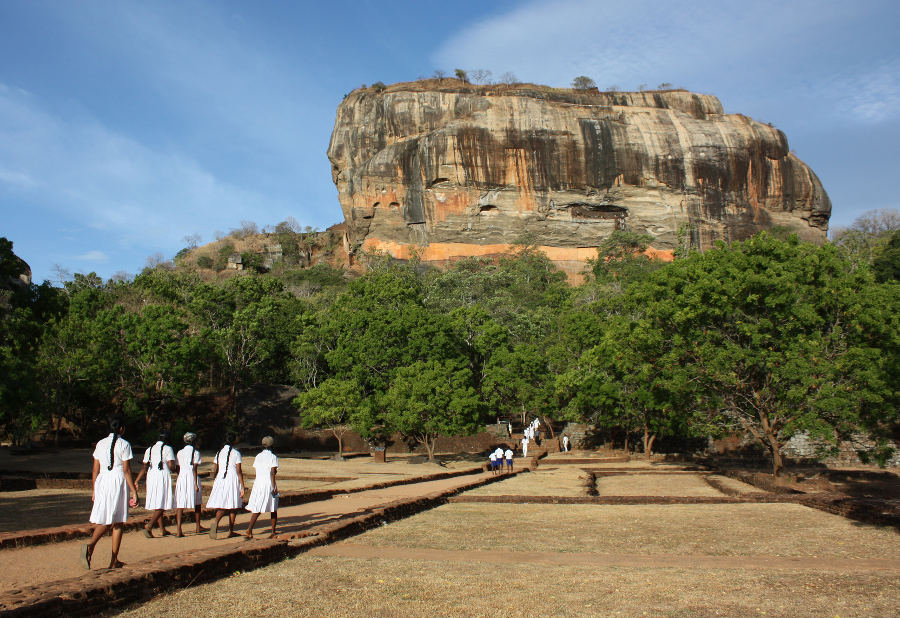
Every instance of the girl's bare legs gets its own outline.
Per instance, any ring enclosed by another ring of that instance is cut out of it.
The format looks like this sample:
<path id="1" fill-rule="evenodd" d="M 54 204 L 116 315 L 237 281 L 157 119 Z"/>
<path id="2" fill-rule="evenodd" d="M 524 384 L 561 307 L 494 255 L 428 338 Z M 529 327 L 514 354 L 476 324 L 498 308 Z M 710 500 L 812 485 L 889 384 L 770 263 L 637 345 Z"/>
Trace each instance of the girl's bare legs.
<path id="1" fill-rule="evenodd" d="M 176 511 L 176 525 L 177 529 L 176 536 L 179 537 L 183 537 L 184 535 L 182 529 L 182 521 L 183 509 L 179 507 Z"/>
<path id="2" fill-rule="evenodd" d="M 217 535 L 219 523 L 221 519 L 225 513 L 225 509 L 218 509 L 216 512 L 214 523 L 210 529 L 209 532 L 211 538 L 216 539 Z"/>
<path id="3" fill-rule="evenodd" d="M 229 537 L 234 536 L 234 529 L 236 518 L 236 510 L 232 509 L 229 513 Z"/>
<path id="4" fill-rule="evenodd" d="M 202 507 L 196 506 L 194 511 L 195 513 L 196 533 L 201 533 L 207 531 L 207 529 L 201 526 L 201 515 Z"/>
<path id="5" fill-rule="evenodd" d="M 124 564 L 118 560 L 118 554 L 120 549 L 123 532 L 123 528 L 121 523 L 113 524 L 112 537 L 112 550 L 109 568 L 120 568 L 124 566 Z"/>
<path id="6" fill-rule="evenodd" d="M 277 513 L 277 511 L 272 511 L 270 516 L 271 520 L 271 531 L 270 538 L 274 538 L 276 535 Z"/>
<path id="7" fill-rule="evenodd" d="M 255 512 L 250 514 L 251 516 L 247 531 L 245 535 L 248 539 L 253 539 L 253 528 L 260 514 Z"/>

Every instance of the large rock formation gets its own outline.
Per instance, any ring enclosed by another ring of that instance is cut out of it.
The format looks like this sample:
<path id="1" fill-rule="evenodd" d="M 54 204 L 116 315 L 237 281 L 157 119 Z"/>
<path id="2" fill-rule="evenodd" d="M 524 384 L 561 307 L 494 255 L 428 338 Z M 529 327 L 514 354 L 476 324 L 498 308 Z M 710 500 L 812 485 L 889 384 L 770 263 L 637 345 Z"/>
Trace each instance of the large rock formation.
<path id="1" fill-rule="evenodd" d="M 571 273 L 582 269 L 584 259 L 596 256 L 595 247 L 619 227 L 652 235 L 654 249 L 668 254 L 682 241 L 703 249 L 717 239 L 738 240 L 773 226 L 786 226 L 807 240 L 824 241 L 832 206 L 818 178 L 790 152 L 783 132 L 741 115 L 725 114 L 717 98 L 683 91 L 620 93 L 580 93 L 530 85 L 502 86 L 472 86 L 453 80 L 429 81 L 355 90 L 340 104 L 328 153 L 347 226 L 346 245 L 352 253 L 360 248 L 385 250 L 401 259 L 414 247 L 425 261 L 504 252 L 528 231 L 552 258 Z"/>

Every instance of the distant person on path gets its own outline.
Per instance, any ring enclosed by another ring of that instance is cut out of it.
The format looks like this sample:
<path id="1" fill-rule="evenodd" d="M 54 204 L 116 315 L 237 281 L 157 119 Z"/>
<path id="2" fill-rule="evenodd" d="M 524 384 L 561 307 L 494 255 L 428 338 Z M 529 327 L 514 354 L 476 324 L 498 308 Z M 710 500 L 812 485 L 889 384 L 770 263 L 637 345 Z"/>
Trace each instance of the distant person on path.
<path id="1" fill-rule="evenodd" d="M 522 447 L 523 457 L 527 457 L 527 454 L 529 439 L 527 435 L 522 439 Z"/>
<path id="2" fill-rule="evenodd" d="M 149 523 L 144 526 L 144 535 L 148 538 L 153 538 L 152 530 L 154 525 L 158 523 L 162 537 L 172 534 L 165 529 L 164 511 L 175 507 L 173 490 L 170 472 L 175 471 L 175 454 L 173 449 L 166 444 L 169 437 L 169 432 L 161 429 L 158 441 L 146 450 L 143 459 L 144 464 L 136 479 L 137 485 L 146 473 L 146 495 L 145 508 L 153 513 Z"/>
<path id="3" fill-rule="evenodd" d="M 569 440 L 568 436 L 564 434 L 562 438 L 563 446 L 563 451 L 568 453 L 569 449 Z"/>
<path id="4" fill-rule="evenodd" d="M 129 463 L 133 456 L 131 444 L 123 439 L 124 424 L 121 418 L 116 417 L 110 421 L 110 435 L 98 442 L 93 453 L 92 476 L 92 496 L 93 506 L 89 521 L 95 525 L 91 540 L 81 546 L 80 561 L 83 568 L 90 569 L 93 551 L 97 543 L 112 525 L 112 548 L 109 569 L 120 568 L 125 565 L 118 560 L 123 531 L 122 524 L 127 520 L 129 506 L 136 507 L 138 500 L 138 491 L 132 475 Z"/>
<path id="5" fill-rule="evenodd" d="M 276 534 L 277 514 L 279 495 L 275 479 L 278 467 L 278 459 L 271 449 L 275 440 L 270 436 L 265 436 L 261 442 L 264 450 L 255 457 L 253 465 L 256 475 L 248 503 L 246 509 L 252 513 L 246 535 L 247 539 L 253 539 L 253 528 L 260 514 L 269 511 L 271 519 L 271 532 L 268 538 L 274 538 Z"/>
<path id="6" fill-rule="evenodd" d="M 508 420 L 507 422 L 507 426 L 508 436 L 511 437 L 512 437 L 512 427 L 510 422 Z"/>
<path id="7" fill-rule="evenodd" d="M 502 473 L 503 469 L 504 459 L 504 450 L 502 446 L 499 446 L 495 449 L 494 454 L 496 458 L 498 473 Z"/>
<path id="8" fill-rule="evenodd" d="M 199 534 L 207 530 L 201 526 L 202 490 L 198 474 L 198 467 L 202 461 L 200 453 L 195 447 L 197 436 L 191 432 L 186 432 L 182 438 L 186 446 L 177 453 L 176 457 L 179 467 L 179 472 L 176 483 L 175 494 L 176 521 L 177 527 L 176 537 L 183 537 L 182 523 L 183 511 L 187 509 L 194 511 L 196 525 L 195 532 Z"/>
<path id="9" fill-rule="evenodd" d="M 511 448 L 507 448 L 505 451 L 506 467 L 506 472 L 512 472 L 513 468 L 513 463 L 514 453 Z"/>
<path id="10" fill-rule="evenodd" d="M 493 450 L 489 455 L 490 469 L 492 474 L 496 474 L 497 464 L 496 458 L 496 454 Z"/>
<path id="11" fill-rule="evenodd" d="M 207 508 L 216 510 L 214 525 L 210 525 L 209 534 L 210 538 L 216 539 L 220 520 L 227 512 L 229 517 L 229 533 L 227 538 L 235 537 L 234 528 L 237 510 L 243 508 L 244 484 L 241 466 L 241 453 L 233 447 L 237 442 L 237 437 L 235 433 L 230 432 L 226 434 L 226 443 L 215 457 L 213 474 L 215 478 L 213 487 L 207 503 Z"/>

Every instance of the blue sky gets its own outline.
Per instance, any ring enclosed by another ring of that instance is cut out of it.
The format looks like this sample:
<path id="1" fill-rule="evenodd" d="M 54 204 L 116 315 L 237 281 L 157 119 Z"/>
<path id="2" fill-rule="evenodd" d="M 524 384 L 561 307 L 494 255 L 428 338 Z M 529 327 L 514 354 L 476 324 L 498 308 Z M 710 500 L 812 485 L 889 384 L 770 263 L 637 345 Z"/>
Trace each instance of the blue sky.
<path id="1" fill-rule="evenodd" d="M 521 80 L 566 87 L 575 75 L 588 74 L 602 88 L 615 85 L 624 90 L 666 83 L 719 96 L 727 112 L 744 114 L 784 129 L 792 149 L 819 175 L 834 204 L 832 226 L 849 225 L 860 213 L 877 208 L 900 208 L 900 42 L 900 2 L 640 0 L 418 1 L 247 2 L 243 1 L 5 1 L 0 3 L 0 234 L 15 242 L 15 252 L 31 264 L 36 281 L 56 279 L 56 264 L 72 272 L 137 273 L 156 252 L 170 259 L 193 233 L 206 242 L 246 221 L 272 225 L 289 217 L 322 229 L 343 219 L 325 154 L 337 106 L 345 93 L 363 84 L 411 80 L 455 68 L 491 70 L 495 77 L 509 70 Z"/>

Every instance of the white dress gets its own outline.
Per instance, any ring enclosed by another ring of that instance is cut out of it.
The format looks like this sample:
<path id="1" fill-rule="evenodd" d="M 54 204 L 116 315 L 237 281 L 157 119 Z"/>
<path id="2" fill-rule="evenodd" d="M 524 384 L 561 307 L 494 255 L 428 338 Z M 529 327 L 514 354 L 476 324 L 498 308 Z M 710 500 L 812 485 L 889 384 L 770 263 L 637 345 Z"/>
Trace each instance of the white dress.
<path id="1" fill-rule="evenodd" d="M 202 504 L 202 488 L 198 489 L 200 483 L 195 481 L 194 464 L 201 464 L 201 455 L 192 445 L 188 445 L 179 451 L 176 456 L 180 468 L 176 483 L 175 494 L 175 509 L 193 509 Z"/>
<path id="2" fill-rule="evenodd" d="M 269 513 L 277 511 L 278 505 L 278 497 L 272 495 L 271 468 L 278 468 L 278 457 L 266 448 L 255 457 L 254 464 L 256 475 L 250 497 L 246 509 L 254 513 Z"/>
<path id="3" fill-rule="evenodd" d="M 240 492 L 240 480 L 237 475 L 236 466 L 242 462 L 240 451 L 225 445 L 217 454 L 214 460 L 219 466 L 212 490 L 207 503 L 207 509 L 237 509 L 243 507 L 243 501 Z"/>
<path id="4" fill-rule="evenodd" d="M 116 439 L 112 460 L 112 470 L 108 469 L 110 462 L 110 443 L 113 439 L 113 433 L 97 443 L 93 456 L 100 464 L 100 470 L 94 484 L 94 500 L 89 522 L 95 524 L 109 525 L 115 523 L 125 522 L 128 517 L 128 512 L 130 492 L 125 479 L 123 465 L 133 457 L 132 449 L 129 442 L 120 437 Z"/>
<path id="5" fill-rule="evenodd" d="M 146 478 L 146 493 L 145 508 L 149 510 L 170 509 L 174 508 L 174 496 L 170 471 L 167 462 L 175 460 L 174 450 L 168 445 L 164 446 L 162 441 L 157 441 L 157 443 L 146 450 L 143 459 L 143 463 L 150 463 Z M 159 469 L 159 465 L 162 460 L 162 469 Z"/>

